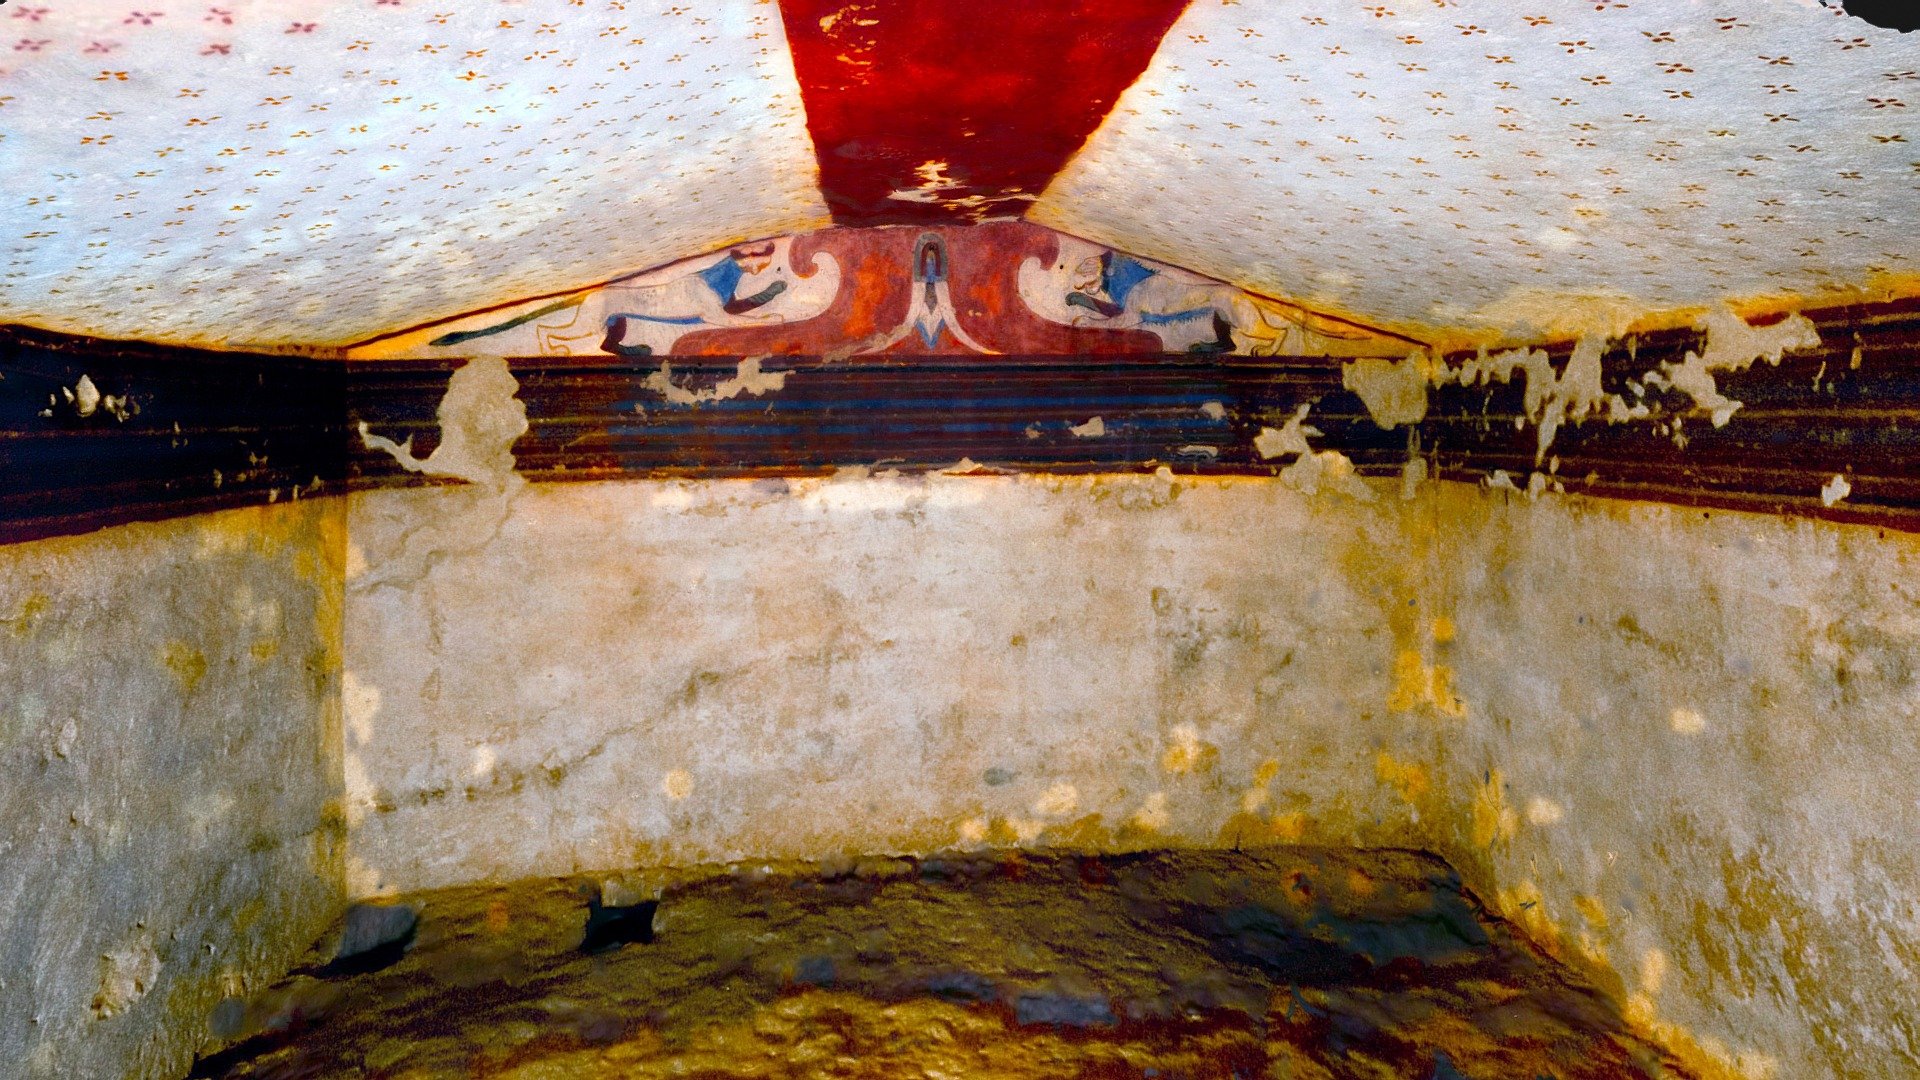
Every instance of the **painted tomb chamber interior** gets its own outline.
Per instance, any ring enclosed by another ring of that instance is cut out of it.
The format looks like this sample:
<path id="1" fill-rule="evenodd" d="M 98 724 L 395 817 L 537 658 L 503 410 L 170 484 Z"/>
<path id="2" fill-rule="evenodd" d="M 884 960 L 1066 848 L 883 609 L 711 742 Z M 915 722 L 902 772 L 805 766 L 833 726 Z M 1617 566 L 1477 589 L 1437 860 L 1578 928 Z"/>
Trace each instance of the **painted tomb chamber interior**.
<path id="1" fill-rule="evenodd" d="M 1920 1076 L 1920 845 L 1920 287 L 1909 242 L 1920 206 L 1920 37 L 1898 6 L 1799 0 L 1660 2 L 808 0 L 198 3 L 0 3 L 0 1067 L 23 1078 L 836 1076 L 1786 1079 Z"/>

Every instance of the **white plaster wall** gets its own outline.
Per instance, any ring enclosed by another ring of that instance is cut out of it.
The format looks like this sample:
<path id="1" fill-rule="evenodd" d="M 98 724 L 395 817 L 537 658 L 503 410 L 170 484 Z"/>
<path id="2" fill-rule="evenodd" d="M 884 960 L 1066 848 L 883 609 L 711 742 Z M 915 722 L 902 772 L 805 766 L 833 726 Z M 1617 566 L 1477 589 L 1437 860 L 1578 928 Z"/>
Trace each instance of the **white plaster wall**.
<path id="1" fill-rule="evenodd" d="M 210 1012 L 221 998 L 278 975 L 336 913 L 341 900 L 337 676 L 344 504 L 328 500 L 117 527 L 83 536 L 0 547 L 0 1076 L 49 1079 L 182 1076 L 208 1032 Z"/>
<path id="2" fill-rule="evenodd" d="M 1489 496 L 1436 487 L 1426 504 L 1449 532 L 1444 558 L 1433 559 L 1429 604 L 1456 629 L 1437 657 L 1454 668 L 1465 717 L 1447 722 L 1437 786 L 1450 806 L 1435 843 L 1486 896 L 1564 956 L 1618 986 L 1633 1018 L 1691 1056 L 1707 1076 L 1903 1078 L 1920 1075 L 1920 680 L 1920 537 L 1857 526 L 1616 502 Z"/>
<path id="3" fill-rule="evenodd" d="M 1495 907 L 1622 996 L 1631 1017 L 1712 1077 L 1901 1077 L 1920 1071 L 1912 1027 L 1920 996 L 1920 538 L 1859 526 L 1423 484 L 1414 499 L 1305 496 L 1271 480 L 968 477 L 765 483 L 738 481 L 540 485 L 500 494 L 419 490 L 353 496 L 346 647 L 352 879 L 361 893 L 603 868 L 1027 843 L 1102 848 L 1295 840 L 1424 845 L 1445 854 Z"/>
<path id="4" fill-rule="evenodd" d="M 627 482 L 530 486 L 506 497 L 423 489 L 353 495 L 346 649 L 348 785 L 354 886 L 362 893 L 599 868 L 1031 843 L 1107 848 L 1316 839 L 1342 843 L 1407 843 L 1417 810 L 1374 781 L 1381 751 L 1418 761 L 1432 756 L 1431 733 L 1388 718 L 1395 593 L 1352 571 L 1398 541 L 1391 514 L 1261 481 L 941 476 L 792 481 Z"/>

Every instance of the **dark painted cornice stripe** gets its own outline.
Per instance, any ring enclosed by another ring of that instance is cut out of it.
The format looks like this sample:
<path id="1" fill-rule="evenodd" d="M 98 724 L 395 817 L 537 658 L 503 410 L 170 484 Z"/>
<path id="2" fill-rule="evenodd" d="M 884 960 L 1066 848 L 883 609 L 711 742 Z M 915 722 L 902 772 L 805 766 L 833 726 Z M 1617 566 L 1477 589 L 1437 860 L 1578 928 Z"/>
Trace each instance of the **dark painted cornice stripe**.
<path id="1" fill-rule="evenodd" d="M 1259 460 L 1251 445 L 1262 426 L 1280 427 L 1301 402 L 1311 402 L 1316 448 L 1345 452 L 1364 474 L 1396 474 L 1416 444 L 1434 476 L 1481 482 L 1502 469 L 1522 488 L 1536 467 L 1537 427 L 1524 416 L 1524 383 L 1432 389 L 1428 418 L 1413 432 L 1379 430 L 1355 395 L 1342 389 L 1339 362 L 1319 359 L 1175 356 L 768 359 L 764 367 L 790 373 L 779 394 L 671 407 L 641 385 L 658 363 L 536 358 L 515 363 L 532 428 L 515 448 L 521 471 L 540 481 L 634 476 L 762 476 L 819 473 L 854 464 L 918 470 L 945 468 L 964 457 L 989 467 L 1052 472 L 1137 471 L 1165 464 L 1180 472 L 1273 476 L 1280 465 Z M 1655 418 L 1618 426 L 1595 420 L 1563 427 L 1539 469 L 1570 492 L 1708 507 L 1801 514 L 1920 530 L 1920 302 L 1811 312 L 1823 333 L 1823 348 L 1717 376 L 1722 392 L 1744 404 L 1727 426 L 1715 429 L 1682 393 L 1648 391 Z M 416 434 L 419 453 L 433 445 L 433 413 L 447 375 L 391 364 L 368 378 L 380 391 L 351 395 L 383 434 Z M 1701 346 L 1699 332 L 1679 330 L 1641 336 L 1610 350 L 1604 360 L 1606 389 L 1636 401 L 1626 383 Z M 356 449 L 349 469 L 355 484 L 425 483 L 380 456 Z M 672 359 L 675 382 L 690 388 L 712 386 L 736 371 L 732 359 Z M 1827 508 L 1818 493 L 1834 474 L 1853 485 L 1846 502 Z M 1108 427 L 1104 438 L 1076 438 L 1066 429 L 1099 414 Z M 1573 343 L 1547 347 L 1556 367 L 1565 365 Z M 1199 411 L 1206 401 L 1220 401 L 1226 415 L 1213 421 Z M 1657 419 L 1679 420 L 1682 447 Z"/>
<path id="2" fill-rule="evenodd" d="M 765 369 L 789 372 L 781 392 L 692 405 L 669 405 L 645 386 L 661 359 L 535 358 L 513 361 L 531 428 L 514 448 L 521 471 L 534 480 L 809 475 L 849 466 L 935 471 L 967 458 L 989 468 L 1053 473 L 1146 471 L 1164 464 L 1183 474 L 1276 475 L 1282 463 L 1260 461 L 1252 445 L 1262 426 L 1280 427 L 1301 403 L 1311 403 L 1316 448 L 1342 451 L 1367 475 L 1395 475 L 1415 445 L 1435 476 L 1479 482 L 1501 469 L 1522 489 L 1535 469 L 1536 427 L 1525 420 L 1522 384 L 1432 389 L 1427 419 L 1414 430 L 1381 431 L 1341 381 L 1341 362 L 1314 358 L 1047 355 L 766 359 Z M 319 493 L 430 482 L 360 444 L 358 421 L 427 455 L 438 441 L 436 412 L 456 361 L 343 362 L 167 348 L 0 327 L 0 543 Z M 1823 347 L 1717 378 L 1722 392 L 1746 404 L 1717 430 L 1680 393 L 1649 391 L 1657 417 L 1680 420 L 1683 449 L 1666 426 L 1648 421 L 1612 426 L 1598 420 L 1562 428 L 1540 469 L 1571 492 L 1703 507 L 1792 513 L 1920 531 L 1920 303 L 1817 312 Z M 1604 360 L 1606 390 L 1631 396 L 1626 383 L 1700 345 L 1696 332 L 1668 331 L 1615 347 Z M 59 396 L 85 373 L 104 394 L 126 395 L 139 410 L 122 422 L 103 410 L 83 419 Z M 668 358 L 676 385 L 708 388 L 737 373 L 733 358 Z M 1837 473 L 1853 486 L 1845 502 L 1826 508 L 1818 492 Z M 1100 415 L 1106 436 L 1077 438 L 1068 429 Z M 1566 362 L 1571 344 L 1548 349 L 1557 366 Z M 1218 401 L 1224 415 L 1208 417 L 1202 406 Z"/>
<path id="3" fill-rule="evenodd" d="M 910 470 L 947 468 L 963 458 L 999 468 L 1093 471 L 1134 470 L 1166 463 L 1188 471 L 1271 472 L 1251 450 L 1262 417 L 1291 412 L 1297 403 L 1339 391 L 1340 369 L 1328 361 L 1181 357 L 943 357 L 768 360 L 764 368 L 788 372 L 785 388 L 775 394 L 672 407 L 643 385 L 659 364 L 529 360 L 514 362 L 532 429 L 514 447 L 520 470 L 536 480 L 631 475 L 772 475 L 822 472 L 845 466 L 891 465 Z M 432 446 L 432 408 L 447 377 L 442 371 L 420 372 L 417 383 L 391 367 L 376 376 L 379 392 L 350 394 L 356 416 L 391 438 L 416 437 L 416 453 Z M 1316 416 L 1316 423 L 1357 454 L 1385 457 L 1403 453 L 1405 434 L 1378 431 L 1357 409 Z M 710 387 L 736 373 L 737 362 L 694 358 L 671 361 L 674 381 L 687 388 Z M 408 476 L 386 456 L 357 450 L 349 467 L 355 483 L 407 482 Z M 1074 436 L 1068 428 L 1101 416 L 1108 433 L 1099 439 Z M 1205 402 L 1221 402 L 1225 415 L 1215 420 L 1201 410 Z"/>
<path id="4" fill-rule="evenodd" d="M 1715 373 L 1720 393 L 1743 404 L 1725 427 L 1715 428 L 1683 393 L 1649 390 L 1645 399 L 1658 417 L 1679 418 L 1681 441 L 1649 420 L 1612 426 L 1598 420 L 1560 429 L 1544 464 L 1536 466 L 1537 434 L 1531 423 L 1517 431 L 1514 421 L 1524 413 L 1521 384 L 1433 389 L 1420 437 L 1438 475 L 1478 480 L 1501 468 L 1522 488 L 1535 468 L 1545 471 L 1558 458 L 1557 478 L 1568 491 L 1712 507 L 1799 513 L 1920 530 L 1920 301 L 1806 312 L 1822 334 L 1821 348 L 1788 354 L 1777 367 L 1760 361 L 1745 371 Z M 1603 388 L 1634 401 L 1627 382 L 1703 346 L 1699 332 L 1682 330 L 1641 337 L 1632 349 L 1619 344 L 1603 358 Z M 1835 475 L 1845 476 L 1852 489 L 1841 505 L 1822 506 L 1819 491 Z M 1568 343 L 1548 348 L 1556 367 L 1564 364 L 1573 347 Z"/>
<path id="5" fill-rule="evenodd" d="M 0 327 L 0 544 L 341 490 L 345 469 L 345 366 L 339 362 L 256 354 L 206 351 L 69 336 L 23 327 Z M 103 408 L 84 418 L 64 398 L 84 374 L 103 395 L 124 396 L 132 406 L 124 421 Z"/>

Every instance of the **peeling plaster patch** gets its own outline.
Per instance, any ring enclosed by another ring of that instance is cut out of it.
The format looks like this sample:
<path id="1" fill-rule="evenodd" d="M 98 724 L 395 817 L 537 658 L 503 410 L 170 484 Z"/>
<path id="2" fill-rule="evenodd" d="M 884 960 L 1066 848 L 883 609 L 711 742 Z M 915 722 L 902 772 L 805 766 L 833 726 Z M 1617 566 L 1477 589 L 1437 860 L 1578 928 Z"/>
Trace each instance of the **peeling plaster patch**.
<path id="1" fill-rule="evenodd" d="M 652 507 L 670 511 L 684 511 L 693 506 L 694 500 L 690 491 L 681 486 L 669 486 L 651 492 L 649 502 Z"/>
<path id="2" fill-rule="evenodd" d="M 1702 714 L 1692 709 L 1684 708 L 1675 708 L 1670 715 L 1669 721 L 1672 731 L 1683 734 L 1697 734 L 1705 730 L 1706 722 Z"/>
<path id="3" fill-rule="evenodd" d="M 378 792 L 367 772 L 365 764 L 356 752 L 349 750 L 344 754 L 343 763 L 344 811 L 349 828 L 359 827 L 366 820 L 378 803 Z"/>
<path id="4" fill-rule="evenodd" d="M 69 717 L 62 723 L 49 748 L 52 756 L 64 760 L 69 758 L 78 735 L 78 725 L 75 718 Z"/>
<path id="5" fill-rule="evenodd" d="M 1488 356 L 1485 350 L 1456 369 L 1441 369 L 1435 372 L 1435 383 L 1456 382 L 1465 388 L 1496 381 L 1509 382 L 1516 370 L 1526 375 L 1523 405 L 1528 420 L 1537 426 L 1536 465 L 1542 463 L 1560 428 L 1567 423 L 1578 425 L 1594 414 L 1603 414 L 1609 423 L 1619 423 L 1648 416 L 1651 410 L 1642 402 L 1630 406 L 1620 395 L 1605 393 L 1602 383 L 1602 361 L 1608 339 L 1590 334 L 1579 339 L 1564 370 L 1556 373 L 1545 350 L 1515 349 Z"/>
<path id="6" fill-rule="evenodd" d="M 1291 454 L 1298 455 L 1294 462 L 1281 470 L 1281 480 L 1289 486 L 1308 495 L 1316 494 L 1322 485 L 1360 501 L 1373 501 L 1374 493 L 1357 474 L 1350 459 L 1338 451 L 1313 451 L 1307 437 L 1321 435 L 1320 430 L 1304 424 L 1312 403 L 1302 403 L 1281 430 L 1264 426 L 1254 440 L 1255 449 L 1264 458 L 1270 459 Z"/>
<path id="7" fill-rule="evenodd" d="M 1156 468 L 1153 474 L 1145 478 L 1129 477 L 1115 478 L 1102 484 L 1114 492 L 1114 502 L 1123 509 L 1131 511 L 1161 509 L 1173 504 L 1186 489 L 1176 479 L 1170 468 L 1163 465 Z"/>
<path id="8" fill-rule="evenodd" d="M 72 388 L 61 386 L 59 396 L 49 394 L 47 407 L 39 412 L 40 417 L 49 418 L 55 415 L 55 410 L 64 402 L 78 418 L 87 418 L 102 410 L 122 422 L 141 411 L 128 395 L 104 395 L 87 374 L 82 374 Z"/>
<path id="9" fill-rule="evenodd" d="M 1544 827 L 1559 823 L 1565 817 L 1565 809 L 1558 803 L 1544 797 L 1535 796 L 1529 800 L 1526 807 L 1526 816 L 1529 823 L 1535 826 Z"/>
<path id="10" fill-rule="evenodd" d="M 452 374 L 447 391 L 437 409 L 442 441 L 425 460 L 411 454 L 411 437 L 403 444 L 373 434 L 363 420 L 358 427 L 366 447 L 384 451 L 408 471 L 460 479 L 503 489 L 519 478 L 514 472 L 513 443 L 528 430 L 525 405 L 515 397 L 519 386 L 503 356 L 475 356 Z"/>
<path id="11" fill-rule="evenodd" d="M 1817 348 L 1821 342 L 1814 324 L 1803 315 L 1795 314 L 1778 323 L 1764 327 L 1753 327 L 1728 307 L 1712 311 L 1694 324 L 1707 334 L 1704 354 L 1688 351 L 1681 364 L 1666 363 L 1646 377 L 1650 385 L 1668 385 L 1689 395 L 1698 407 L 1710 411 L 1714 427 L 1722 427 L 1743 404 L 1719 393 L 1713 372 L 1719 371 L 1745 371 L 1758 359 L 1776 367 L 1786 351 Z"/>
<path id="12" fill-rule="evenodd" d="M 1026 844 L 1033 842 L 1047 829 L 1045 820 L 1021 818 L 1007 818 L 1003 823 L 1006 829 L 1011 830 L 1017 843 Z"/>
<path id="13" fill-rule="evenodd" d="M 1082 424 L 1070 426 L 1069 430 L 1075 437 L 1090 438 L 1096 438 L 1103 437 L 1106 433 L 1106 428 L 1102 416 L 1094 416 Z"/>
<path id="14" fill-rule="evenodd" d="M 1254 440 L 1255 448 L 1262 458 L 1269 459 L 1286 455 L 1311 453 L 1311 448 L 1306 438 L 1307 434 L 1320 435 L 1320 430 L 1303 425 L 1310 408 L 1310 404 L 1302 404 L 1282 429 L 1263 427 Z"/>
<path id="15" fill-rule="evenodd" d="M 960 461 L 946 469 L 940 470 L 941 474 L 960 476 L 987 473 L 997 473 L 1003 471 L 988 467 L 974 461 L 969 457 L 963 457 Z"/>
<path id="16" fill-rule="evenodd" d="M 410 471 L 465 480 L 473 487 L 439 493 L 426 513 L 399 538 L 394 551 L 380 555 L 381 571 L 355 583 L 356 590 L 415 583 L 448 554 L 476 550 L 492 540 L 510 515 L 513 499 L 525 488 L 526 480 L 516 472 L 512 446 L 528 429 L 525 404 L 515 397 L 519 386 L 503 356 L 476 356 L 454 372 L 437 411 L 442 441 L 426 459 L 416 458 L 407 445 L 371 434 L 363 421 L 358 428 L 367 447 L 385 451 Z"/>
<path id="17" fill-rule="evenodd" d="M 1065 817 L 1075 812 L 1079 804 L 1079 794 L 1077 789 L 1072 783 L 1062 782 L 1050 787 L 1033 806 L 1033 812 L 1037 815 L 1048 817 Z"/>
<path id="18" fill-rule="evenodd" d="M 373 721 L 379 710 L 381 702 L 381 693 L 378 687 L 362 682 L 354 671 L 343 672 L 341 696 L 347 731 L 356 746 L 365 746 L 372 740 L 374 732 Z"/>
<path id="19" fill-rule="evenodd" d="M 1224 404 L 1218 401 L 1208 401 L 1201 404 L 1200 409 L 1201 414 L 1209 419 L 1216 420 L 1225 420 L 1227 414 Z"/>
<path id="20" fill-rule="evenodd" d="M 891 200 L 943 205 L 948 209 L 975 208 L 991 201 L 977 194 L 955 197 L 949 193 L 966 190 L 966 184 L 956 178 L 947 175 L 950 163 L 940 160 L 927 160 L 914 168 L 918 183 L 914 188 L 893 189 L 886 197 Z"/>
<path id="21" fill-rule="evenodd" d="M 142 930 L 118 948 L 102 955 L 100 984 L 91 1006 L 94 1017 L 104 1019 L 119 1014 L 146 996 L 153 988 L 159 977 L 161 965 L 149 932 Z"/>
<path id="22" fill-rule="evenodd" d="M 1156 791 L 1147 796 L 1141 807 L 1129 818 L 1129 823 L 1144 831 L 1157 831 L 1165 828 L 1171 820 L 1167 804 L 1168 800 L 1165 791 Z"/>
<path id="23" fill-rule="evenodd" d="M 1280 771 L 1280 761 L 1271 758 L 1262 762 L 1252 778 L 1252 785 L 1242 794 L 1241 805 L 1242 812 L 1250 814 L 1256 813 L 1265 807 L 1271 798 L 1270 785 Z"/>
<path id="24" fill-rule="evenodd" d="M 1399 497 L 1403 501 L 1411 501 L 1418 496 L 1419 486 L 1427 480 L 1428 476 L 1427 464 L 1424 458 L 1416 456 L 1408 458 L 1402 467 L 1400 481 Z"/>
<path id="25" fill-rule="evenodd" d="M 1820 497 L 1823 505 L 1830 507 L 1847 498 L 1852 491 L 1850 483 L 1841 475 L 1836 474 L 1821 488 Z"/>
<path id="26" fill-rule="evenodd" d="M 1374 493 L 1357 474 L 1350 459 L 1338 451 L 1322 451 L 1311 454 L 1304 454 L 1293 464 L 1282 470 L 1281 477 L 1284 482 L 1306 494 L 1315 494 L 1323 484 L 1332 490 L 1363 502 L 1373 501 Z"/>
<path id="27" fill-rule="evenodd" d="M 671 405 L 689 405 L 728 400 L 743 394 L 754 396 L 776 392 L 784 388 L 788 372 L 764 372 L 760 369 L 765 357 L 748 357 L 739 362 L 735 375 L 706 390 L 689 390 L 672 382 L 671 363 L 663 362 L 660 370 L 649 375 L 642 385 L 659 394 Z"/>
<path id="28" fill-rule="evenodd" d="M 88 375 L 82 374 L 72 390 L 63 390 L 63 394 L 74 407 L 77 414 L 83 417 L 91 416 L 101 404 L 102 396 Z"/>
<path id="29" fill-rule="evenodd" d="M 1424 418 L 1428 407 L 1427 388 L 1433 365 L 1424 351 L 1415 351 L 1399 362 L 1376 358 L 1362 358 L 1344 366 L 1342 374 L 1343 387 L 1358 394 L 1377 426 L 1389 430 L 1398 426 L 1419 424 Z"/>
<path id="30" fill-rule="evenodd" d="M 393 884 L 385 880 L 381 873 L 358 856 L 350 853 L 346 858 L 345 881 L 347 895 L 353 898 L 364 899 L 395 895 L 399 891 Z"/>
<path id="31" fill-rule="evenodd" d="M 678 801 L 686 799 L 693 793 L 694 787 L 691 775 L 685 769 L 676 769 L 667 773 L 663 778 L 660 785 L 660 792 L 670 800 Z"/>
<path id="32" fill-rule="evenodd" d="M 875 475 L 864 466 L 841 468 L 825 480 L 813 479 L 793 483 L 793 497 L 804 506 L 825 510 L 861 513 L 890 513 L 977 505 L 989 498 L 994 486 L 981 481 L 997 474 L 968 472 L 979 467 L 963 461 L 969 469 L 956 469 L 928 476 Z"/>
<path id="33" fill-rule="evenodd" d="M 1651 948 L 1644 951 L 1641 957 L 1639 973 L 1641 991 L 1650 996 L 1658 996 L 1662 989 L 1670 966 L 1668 957 L 1661 949 Z"/>

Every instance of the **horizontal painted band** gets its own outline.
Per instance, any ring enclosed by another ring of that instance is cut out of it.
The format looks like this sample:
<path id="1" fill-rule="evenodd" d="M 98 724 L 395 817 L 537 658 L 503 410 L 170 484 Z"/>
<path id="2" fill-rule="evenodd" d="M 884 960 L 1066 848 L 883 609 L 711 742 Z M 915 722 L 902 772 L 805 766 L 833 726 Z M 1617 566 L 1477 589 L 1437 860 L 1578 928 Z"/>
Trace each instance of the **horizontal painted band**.
<path id="1" fill-rule="evenodd" d="M 1314 449 L 1340 451 L 1365 475 L 1395 475 L 1414 451 L 1434 477 L 1484 482 L 1499 469 L 1520 490 L 1537 471 L 1548 489 L 1706 507 L 1804 514 L 1920 530 L 1920 304 L 1814 312 L 1822 346 L 1716 376 L 1720 391 L 1743 405 L 1719 428 L 1682 393 L 1643 386 L 1644 373 L 1680 363 L 1701 337 L 1691 330 L 1649 335 L 1605 353 L 1601 388 L 1648 407 L 1650 417 L 1621 425 L 1594 419 L 1564 426 L 1543 455 L 1521 382 L 1431 388 L 1424 421 L 1384 431 L 1342 382 L 1342 362 L 1320 358 L 1163 355 L 766 358 L 762 370 L 786 375 L 779 390 L 685 403 L 668 402 L 658 380 L 665 363 L 678 401 L 706 397 L 738 373 L 738 358 L 531 358 L 512 361 L 530 429 L 513 447 L 520 472 L 537 481 L 662 477 L 764 477 L 818 474 L 852 466 L 921 471 L 950 468 L 964 458 L 993 469 L 1044 472 L 1132 472 L 1165 466 L 1180 474 L 1275 475 L 1291 459 L 1263 460 L 1254 440 L 1308 403 Z M 228 507 L 383 486 L 433 483 L 360 442 L 358 424 L 427 456 L 439 439 L 436 411 L 457 361 L 328 361 L 99 341 L 22 328 L 0 328 L 0 543 Z M 1850 489 L 1830 506 L 1820 495 L 1837 475 Z M 1555 368 L 1565 368 L 1571 344 L 1547 348 Z"/>

